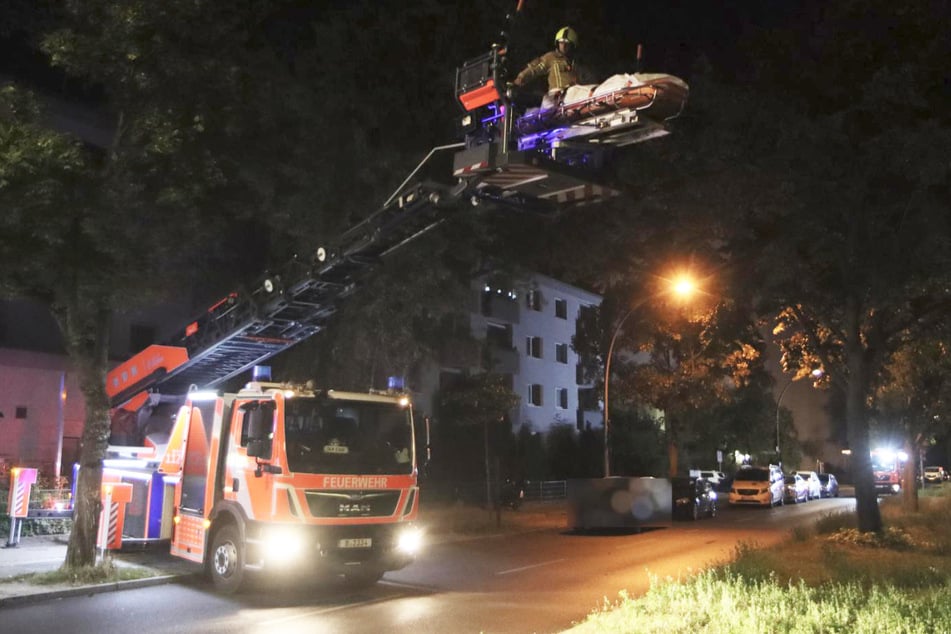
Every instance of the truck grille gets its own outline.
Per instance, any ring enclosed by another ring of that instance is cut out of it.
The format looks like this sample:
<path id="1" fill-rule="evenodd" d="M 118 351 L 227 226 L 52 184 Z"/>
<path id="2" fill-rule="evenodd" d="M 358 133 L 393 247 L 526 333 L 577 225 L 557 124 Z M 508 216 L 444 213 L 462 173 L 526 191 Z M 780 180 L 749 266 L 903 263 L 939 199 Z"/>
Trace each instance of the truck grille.
<path id="1" fill-rule="evenodd" d="M 306 497 L 311 515 L 318 518 L 376 517 L 385 517 L 395 515 L 400 496 L 400 491 L 324 491 L 306 491 Z"/>

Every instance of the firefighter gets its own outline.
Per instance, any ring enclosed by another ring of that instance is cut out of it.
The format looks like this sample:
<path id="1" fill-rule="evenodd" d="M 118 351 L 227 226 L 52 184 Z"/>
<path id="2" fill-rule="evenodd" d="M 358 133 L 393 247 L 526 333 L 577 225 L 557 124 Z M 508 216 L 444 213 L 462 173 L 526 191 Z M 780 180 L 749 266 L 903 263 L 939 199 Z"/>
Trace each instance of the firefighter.
<path id="1" fill-rule="evenodd" d="M 560 103 L 566 89 L 571 86 L 579 83 L 585 73 L 579 67 L 575 59 L 575 52 L 577 48 L 579 39 L 576 31 L 571 26 L 565 26 L 557 31 L 555 38 L 555 49 L 544 54 L 528 63 L 512 82 L 514 86 L 521 87 L 542 76 L 547 76 L 548 84 L 548 91 L 542 102 L 542 109 L 555 107 Z"/>

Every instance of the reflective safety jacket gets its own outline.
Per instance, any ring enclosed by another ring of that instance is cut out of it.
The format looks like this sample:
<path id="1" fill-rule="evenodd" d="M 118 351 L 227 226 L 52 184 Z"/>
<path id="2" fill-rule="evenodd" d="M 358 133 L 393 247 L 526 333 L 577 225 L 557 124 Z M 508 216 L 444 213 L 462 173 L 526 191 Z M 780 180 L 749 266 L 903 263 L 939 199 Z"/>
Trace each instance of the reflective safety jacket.
<path id="1" fill-rule="evenodd" d="M 576 63 L 559 50 L 552 50 L 528 63 L 515 79 L 513 83 L 517 86 L 522 86 L 537 78 L 547 74 L 548 82 L 548 90 L 562 90 L 570 86 L 580 83 L 584 74 L 579 68 Z"/>

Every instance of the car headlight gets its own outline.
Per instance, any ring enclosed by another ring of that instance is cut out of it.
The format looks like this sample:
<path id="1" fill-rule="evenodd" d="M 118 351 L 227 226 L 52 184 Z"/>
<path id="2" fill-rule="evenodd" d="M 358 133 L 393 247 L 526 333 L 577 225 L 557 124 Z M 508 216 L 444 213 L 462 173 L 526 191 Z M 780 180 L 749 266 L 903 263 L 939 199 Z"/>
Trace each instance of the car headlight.
<path id="1" fill-rule="evenodd" d="M 421 551 L 423 544 L 423 532 L 420 528 L 414 527 L 406 527 L 398 535 L 396 547 L 398 551 L 408 555 L 415 555 Z"/>

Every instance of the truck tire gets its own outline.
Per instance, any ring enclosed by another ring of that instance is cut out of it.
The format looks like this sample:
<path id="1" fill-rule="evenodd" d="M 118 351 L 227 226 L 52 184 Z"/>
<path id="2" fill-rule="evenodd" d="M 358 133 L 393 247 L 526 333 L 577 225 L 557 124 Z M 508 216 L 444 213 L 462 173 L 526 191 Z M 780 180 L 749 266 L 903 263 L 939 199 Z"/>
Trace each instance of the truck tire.
<path id="1" fill-rule="evenodd" d="M 245 548 L 240 539 L 239 531 L 232 525 L 225 525 L 215 532 L 207 562 L 208 573 L 216 589 L 220 592 L 227 594 L 231 594 L 237 591 L 243 583 L 245 572 Z"/>

